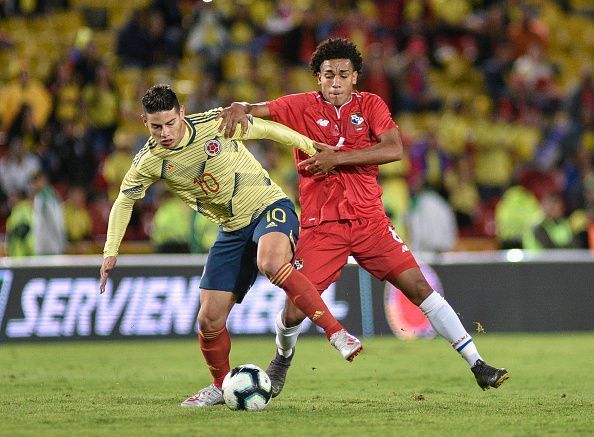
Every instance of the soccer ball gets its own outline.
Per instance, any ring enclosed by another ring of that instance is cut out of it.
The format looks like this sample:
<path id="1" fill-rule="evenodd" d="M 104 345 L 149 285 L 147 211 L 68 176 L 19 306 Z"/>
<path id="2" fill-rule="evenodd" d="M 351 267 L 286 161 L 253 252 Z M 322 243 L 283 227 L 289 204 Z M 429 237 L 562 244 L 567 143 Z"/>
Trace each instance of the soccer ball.
<path id="1" fill-rule="evenodd" d="M 223 397 L 227 406 L 233 410 L 246 410 L 255 411 L 264 409 L 268 404 L 272 396 L 272 388 L 270 379 L 264 371 L 254 364 L 245 364 L 234 368 L 225 377 L 222 385 L 223 393 Z"/>

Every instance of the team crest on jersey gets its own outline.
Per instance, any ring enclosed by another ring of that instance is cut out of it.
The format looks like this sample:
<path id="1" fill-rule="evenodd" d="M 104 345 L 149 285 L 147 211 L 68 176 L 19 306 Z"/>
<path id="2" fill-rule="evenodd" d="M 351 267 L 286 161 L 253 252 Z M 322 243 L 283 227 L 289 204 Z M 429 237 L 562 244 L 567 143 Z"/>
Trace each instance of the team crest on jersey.
<path id="1" fill-rule="evenodd" d="M 299 270 L 303 268 L 303 259 L 295 259 L 293 266 L 296 269 L 294 270 Z"/>
<path id="2" fill-rule="evenodd" d="M 204 147 L 205 149 L 205 153 L 210 157 L 214 157 L 220 154 L 222 148 L 221 144 L 218 140 L 214 139 L 215 140 L 210 140 L 206 142 Z"/>
<path id="3" fill-rule="evenodd" d="M 329 120 L 323 119 L 318 119 L 316 123 L 321 126 L 323 127 L 327 127 L 329 124 L 330 123 Z"/>
<path id="4" fill-rule="evenodd" d="M 364 120 L 363 116 L 359 113 L 352 113 L 350 119 L 352 124 L 358 126 L 362 124 L 363 124 Z"/>

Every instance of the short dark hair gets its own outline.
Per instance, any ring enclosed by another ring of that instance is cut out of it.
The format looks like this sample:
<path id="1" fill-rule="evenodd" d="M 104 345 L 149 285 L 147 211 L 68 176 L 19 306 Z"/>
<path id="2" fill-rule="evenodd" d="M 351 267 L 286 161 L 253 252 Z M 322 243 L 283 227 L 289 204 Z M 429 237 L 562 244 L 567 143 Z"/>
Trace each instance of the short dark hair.
<path id="1" fill-rule="evenodd" d="M 354 71 L 360 74 L 362 70 L 363 59 L 361 54 L 354 43 L 344 38 L 332 38 L 324 40 L 318 45 L 312 56 L 310 63 L 310 70 L 315 77 L 320 71 L 321 64 L 326 60 L 337 59 L 349 59 L 353 66 Z"/>
<path id="2" fill-rule="evenodd" d="M 168 111 L 175 108 L 178 113 L 180 109 L 180 104 L 176 94 L 168 84 L 156 84 L 147 90 L 141 100 L 144 112 L 150 114 L 163 111 Z"/>

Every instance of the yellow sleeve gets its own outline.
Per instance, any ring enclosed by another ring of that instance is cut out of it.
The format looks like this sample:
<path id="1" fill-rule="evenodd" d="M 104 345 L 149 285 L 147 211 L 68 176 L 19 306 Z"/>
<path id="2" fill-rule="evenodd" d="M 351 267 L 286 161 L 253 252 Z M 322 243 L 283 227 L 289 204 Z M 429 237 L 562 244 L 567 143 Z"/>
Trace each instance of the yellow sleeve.
<path id="1" fill-rule="evenodd" d="M 248 127 L 247 131 L 243 136 L 241 133 L 241 127 L 239 124 L 232 138 L 239 140 L 262 139 L 268 139 L 287 146 L 296 148 L 306 153 L 311 156 L 315 154 L 316 150 L 313 146 L 313 141 L 309 138 L 281 124 L 271 121 L 262 119 L 248 115 Z"/>
<path id="2" fill-rule="evenodd" d="M 121 242 L 129 222 L 135 200 L 132 199 L 120 192 L 111 209 L 109 218 L 106 242 L 104 248 L 104 257 L 111 256 L 117 256 L 119 248 Z"/>

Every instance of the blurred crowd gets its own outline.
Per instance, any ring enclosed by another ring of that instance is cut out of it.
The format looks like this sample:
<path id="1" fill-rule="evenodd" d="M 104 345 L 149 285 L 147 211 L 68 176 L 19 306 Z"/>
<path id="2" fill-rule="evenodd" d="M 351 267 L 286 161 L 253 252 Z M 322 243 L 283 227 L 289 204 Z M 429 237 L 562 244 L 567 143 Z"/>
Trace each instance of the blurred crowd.
<path id="1" fill-rule="evenodd" d="M 416 250 L 594 248 L 594 86 L 591 78 L 594 55 L 594 7 L 588 1 L 452 0 L 331 0 L 323 3 L 310 0 L 231 0 L 195 1 L 140 0 L 95 2 L 88 0 L 0 0 L 0 234 L 4 234 L 4 255 L 19 256 L 65 253 L 101 253 L 109 211 L 134 154 L 146 140 L 147 133 L 140 120 L 140 97 L 153 82 L 171 83 L 190 114 L 237 101 L 265 101 L 284 94 L 318 89 L 306 65 L 318 42 L 333 36 L 348 37 L 358 45 L 364 57 L 364 71 L 357 89 L 377 93 L 388 103 L 402 134 L 406 159 L 380 167 L 385 207 L 393 222 Z M 136 203 L 122 252 L 206 252 L 216 235 L 216 226 L 189 210 L 157 183 L 143 200 Z M 291 197 L 296 200 L 296 176 L 290 151 L 260 140 L 247 145 Z"/>

